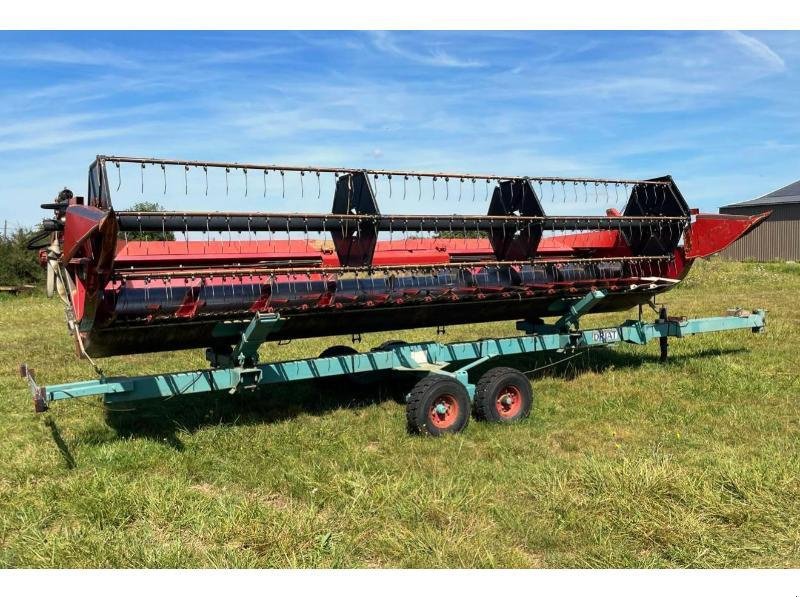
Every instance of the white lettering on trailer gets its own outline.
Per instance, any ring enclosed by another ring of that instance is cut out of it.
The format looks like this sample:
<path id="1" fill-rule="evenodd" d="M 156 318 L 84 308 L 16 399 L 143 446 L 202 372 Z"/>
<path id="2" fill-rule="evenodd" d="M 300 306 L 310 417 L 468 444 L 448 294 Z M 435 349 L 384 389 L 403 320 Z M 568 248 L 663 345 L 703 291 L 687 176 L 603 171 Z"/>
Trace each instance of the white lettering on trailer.
<path id="1" fill-rule="evenodd" d="M 592 331 L 592 338 L 593 342 L 598 343 L 608 343 L 615 342 L 619 341 L 619 331 L 615 328 L 610 328 L 608 329 L 601 329 Z"/>

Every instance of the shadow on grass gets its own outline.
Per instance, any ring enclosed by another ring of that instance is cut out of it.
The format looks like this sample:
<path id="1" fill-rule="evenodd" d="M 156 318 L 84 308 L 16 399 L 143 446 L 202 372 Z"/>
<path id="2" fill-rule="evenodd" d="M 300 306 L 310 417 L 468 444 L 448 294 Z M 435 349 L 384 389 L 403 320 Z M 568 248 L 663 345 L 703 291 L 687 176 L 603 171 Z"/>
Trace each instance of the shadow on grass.
<path id="1" fill-rule="evenodd" d="M 76 462 L 66 442 L 61 434 L 60 430 L 54 420 L 48 416 L 45 422 L 46 425 L 50 430 L 52 438 L 58 449 L 64 459 L 66 467 L 70 470 L 76 468 Z"/>
<path id="2" fill-rule="evenodd" d="M 119 437 L 145 437 L 165 443 L 180 451 L 183 446 L 176 434 L 182 431 L 191 433 L 202 427 L 216 425 L 242 425 L 258 423 L 274 423 L 292 419 L 302 414 L 320 415 L 340 409 L 354 409 L 389 401 L 404 402 L 404 394 L 414 386 L 413 381 L 389 376 L 382 381 L 373 381 L 365 385 L 357 385 L 346 378 L 328 378 L 316 383 L 303 382 L 270 385 L 257 392 L 232 394 L 226 393 L 199 395 L 165 401 L 154 401 L 133 406 L 113 406 L 106 409 L 106 423 L 113 428 Z"/>
<path id="3" fill-rule="evenodd" d="M 649 364 L 660 364 L 660 357 L 651 355 L 637 355 L 615 351 L 611 348 L 598 347 L 579 351 L 572 355 L 554 352 L 542 357 L 531 358 L 526 356 L 510 357 L 502 361 L 503 365 L 519 369 L 535 380 L 547 376 L 572 380 L 586 373 L 601 373 L 610 369 L 634 369 Z M 682 365 L 706 358 L 743 353 L 748 351 L 744 348 L 732 349 L 709 349 L 687 355 L 669 356 L 667 365 Z M 495 365 L 489 362 L 489 368 Z M 476 371 L 476 377 L 480 374 Z"/>
<path id="4" fill-rule="evenodd" d="M 144 437 L 164 443 L 179 451 L 183 450 L 183 444 L 177 436 L 178 432 L 193 432 L 202 427 L 222 424 L 233 425 L 281 422 L 304 414 L 319 415 L 340 409 L 353 409 L 389 401 L 404 402 L 404 396 L 413 386 L 417 376 L 388 375 L 368 386 L 358 386 L 346 378 L 330 378 L 319 381 L 271 385 L 256 393 L 215 394 L 141 403 L 134 406 L 116 406 L 107 408 L 106 421 L 119 437 Z M 601 373 L 610 369 L 632 369 L 659 362 L 658 356 L 621 353 L 605 348 L 597 348 L 587 352 L 578 352 L 568 361 L 563 360 L 568 355 L 556 353 L 546 355 L 510 357 L 490 361 L 475 369 L 473 383 L 485 371 L 500 364 L 524 371 L 534 380 L 548 375 L 572 380 L 588 372 Z M 724 350 L 706 350 L 689 355 L 670 357 L 670 364 L 679 365 L 704 358 L 746 352 L 745 348 Z M 110 438 L 94 437 L 81 440 L 84 443 L 104 443 Z"/>

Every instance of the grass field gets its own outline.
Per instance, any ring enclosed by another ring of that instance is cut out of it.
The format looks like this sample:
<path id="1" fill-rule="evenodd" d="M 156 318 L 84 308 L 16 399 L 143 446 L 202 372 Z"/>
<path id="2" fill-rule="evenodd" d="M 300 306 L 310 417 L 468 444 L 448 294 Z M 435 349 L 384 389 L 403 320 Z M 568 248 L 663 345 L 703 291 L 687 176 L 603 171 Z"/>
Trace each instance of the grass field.
<path id="1" fill-rule="evenodd" d="M 343 382 L 275 388 L 262 399 L 239 400 L 230 398 L 189 405 L 174 400 L 139 413 L 104 411 L 99 399 L 59 403 L 44 415 L 34 416 L 28 390 L 16 372 L 19 362 L 28 361 L 44 384 L 94 377 L 89 364 L 74 357 L 58 301 L 39 296 L 1 298 L 0 323 L 3 334 L 0 388 L 0 567 L 800 567 L 800 265 L 711 262 L 697 264 L 686 282 L 662 298 L 674 315 L 711 316 L 735 305 L 768 309 L 768 332 L 714 334 L 671 342 L 671 363 L 659 365 L 657 345 L 594 351 L 562 369 L 541 371 L 533 382 L 537 405 L 530 420 L 508 427 L 472 422 L 462 435 L 433 439 L 406 435 L 402 391 L 394 383 L 356 394 Z M 139 374 L 206 366 L 201 351 L 103 359 L 108 374 Z M 263 349 L 262 358 L 279 359 L 316 355 L 325 347 L 349 339 L 299 341 Z M 513 322 L 449 328 L 445 341 L 514 334 Z M 434 339 L 433 329 L 365 336 L 358 349 L 368 349 L 389 338 Z M 584 326 L 620 322 L 622 314 L 586 318 Z"/>

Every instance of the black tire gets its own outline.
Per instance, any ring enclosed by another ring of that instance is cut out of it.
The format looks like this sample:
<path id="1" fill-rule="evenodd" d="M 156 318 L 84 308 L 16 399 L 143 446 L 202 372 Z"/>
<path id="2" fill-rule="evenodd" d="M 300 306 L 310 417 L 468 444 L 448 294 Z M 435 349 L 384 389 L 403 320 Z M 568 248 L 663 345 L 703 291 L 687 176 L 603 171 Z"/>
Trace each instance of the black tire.
<path id="1" fill-rule="evenodd" d="M 378 346 L 372 349 L 375 351 L 385 351 L 392 350 L 396 348 L 401 347 L 408 345 L 406 341 L 400 340 L 389 340 L 382 343 Z"/>
<path id="2" fill-rule="evenodd" d="M 480 378 L 476 386 L 475 405 L 475 415 L 477 419 L 492 422 L 508 423 L 521 420 L 529 416 L 533 406 L 533 395 L 531 383 L 525 374 L 516 369 L 505 367 L 497 367 L 489 370 Z"/>
<path id="3" fill-rule="evenodd" d="M 427 435 L 436 436 L 463 431 L 468 425 L 470 414 L 470 398 L 464 385 L 454 378 L 441 375 L 428 375 L 418 382 L 410 392 L 406 409 L 409 432 Z"/>
<path id="4" fill-rule="evenodd" d="M 351 347 L 344 345 L 335 345 L 324 350 L 319 356 L 319 358 L 328 358 L 342 356 L 348 356 L 358 354 L 357 350 Z"/>

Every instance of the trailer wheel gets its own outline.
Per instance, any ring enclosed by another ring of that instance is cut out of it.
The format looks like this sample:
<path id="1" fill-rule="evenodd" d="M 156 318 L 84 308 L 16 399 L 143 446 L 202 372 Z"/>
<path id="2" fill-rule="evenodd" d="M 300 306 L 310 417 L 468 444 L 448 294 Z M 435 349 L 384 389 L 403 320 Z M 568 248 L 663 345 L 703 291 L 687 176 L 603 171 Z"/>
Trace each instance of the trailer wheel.
<path id="1" fill-rule="evenodd" d="M 470 400 L 465 386 L 453 377 L 439 375 L 428 375 L 418 382 L 409 394 L 406 412 L 409 432 L 438 436 L 449 433 L 457 433 L 465 429 L 468 423 L 470 415 Z"/>
<path id="2" fill-rule="evenodd" d="M 526 418 L 530 413 L 533 402 L 532 387 L 527 377 L 520 371 L 512 368 L 498 367 L 489 370 L 480 378 L 476 386 L 475 403 L 476 418 L 492 422 L 512 422 Z"/>

